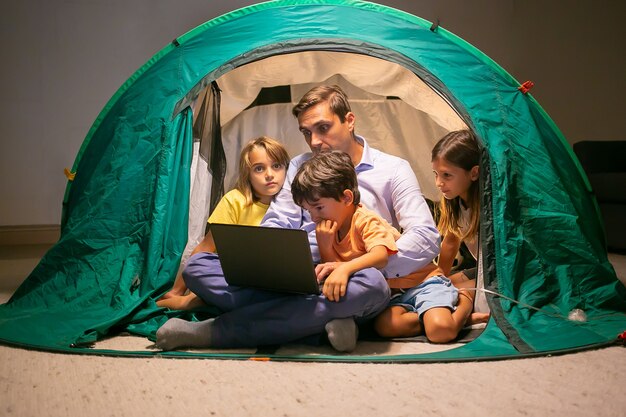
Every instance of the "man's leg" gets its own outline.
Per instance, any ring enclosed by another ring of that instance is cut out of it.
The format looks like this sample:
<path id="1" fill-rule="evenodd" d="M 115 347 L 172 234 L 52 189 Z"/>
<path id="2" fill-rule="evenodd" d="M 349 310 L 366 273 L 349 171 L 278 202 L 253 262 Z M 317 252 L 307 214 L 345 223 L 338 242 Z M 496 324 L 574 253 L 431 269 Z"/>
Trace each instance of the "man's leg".
<path id="1" fill-rule="evenodd" d="M 204 322 L 197 323 L 197 332 L 209 332 L 210 346 L 222 348 L 231 347 L 253 347 L 264 345 L 285 343 L 323 332 L 326 324 L 335 319 L 352 318 L 358 322 L 362 322 L 374 317 L 385 308 L 389 300 L 389 289 L 381 273 L 372 267 L 358 272 L 350 279 L 345 296 L 338 302 L 330 302 L 322 295 L 278 295 L 271 299 L 246 305 L 240 308 L 230 310 L 214 319 L 207 327 Z M 178 337 L 195 333 L 187 325 L 179 336 L 175 328 L 168 328 L 167 334 L 168 340 L 180 340 L 180 344 L 168 345 L 168 349 L 186 346 L 184 338 Z"/>
<path id="2" fill-rule="evenodd" d="M 214 253 L 201 252 L 190 257 L 183 272 L 183 276 L 186 286 L 203 301 L 209 305 L 214 305 L 224 311 L 229 311 L 244 306 L 267 300 L 282 296 L 276 293 L 250 288 L 231 286 L 225 281 L 218 255 Z"/>
<path id="3" fill-rule="evenodd" d="M 325 326 L 331 319 L 352 318 L 359 322 L 372 318 L 386 307 L 389 299 L 389 289 L 381 273 L 372 267 L 353 274 L 348 284 L 346 295 L 338 302 L 330 302 L 322 295 L 286 295 L 281 298 L 253 304 L 228 312 L 216 318 L 212 333 L 212 344 L 216 347 L 254 346 L 284 343 L 324 332 Z"/>

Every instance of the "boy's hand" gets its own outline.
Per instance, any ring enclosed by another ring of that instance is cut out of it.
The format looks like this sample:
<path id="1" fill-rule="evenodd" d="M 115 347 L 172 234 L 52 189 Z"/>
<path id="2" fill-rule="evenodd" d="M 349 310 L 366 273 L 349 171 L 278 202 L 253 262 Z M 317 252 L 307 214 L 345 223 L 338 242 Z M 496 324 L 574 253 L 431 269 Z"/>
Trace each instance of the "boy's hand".
<path id="1" fill-rule="evenodd" d="M 332 246 L 337 230 L 338 226 L 336 222 L 331 220 L 320 220 L 316 225 L 316 237 L 319 247 L 325 247 L 327 248 Z"/>
<path id="2" fill-rule="evenodd" d="M 339 301 L 340 298 L 345 295 L 350 274 L 348 270 L 341 266 L 346 264 L 343 262 L 327 262 L 316 266 L 315 271 L 318 282 L 325 281 L 322 290 L 323 295 L 330 301 Z"/>
<path id="3" fill-rule="evenodd" d="M 316 265 L 315 269 L 316 277 L 319 284 L 336 269 L 343 263 L 341 262 L 327 262 Z"/>
<path id="4" fill-rule="evenodd" d="M 350 275 L 349 271 L 341 267 L 341 263 L 335 263 L 339 264 L 329 275 L 324 282 L 322 293 L 328 300 L 337 302 L 345 295 Z"/>

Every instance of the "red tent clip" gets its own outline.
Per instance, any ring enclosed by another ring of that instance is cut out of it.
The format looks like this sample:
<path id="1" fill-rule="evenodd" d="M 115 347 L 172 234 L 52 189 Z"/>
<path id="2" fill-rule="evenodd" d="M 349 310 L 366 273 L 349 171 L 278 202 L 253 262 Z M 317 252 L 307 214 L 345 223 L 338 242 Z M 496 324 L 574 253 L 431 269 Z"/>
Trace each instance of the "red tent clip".
<path id="1" fill-rule="evenodd" d="M 622 344 L 626 346 L 626 331 L 624 331 L 624 332 L 618 335 L 617 338 Z"/>
<path id="2" fill-rule="evenodd" d="M 522 92 L 524 94 L 528 93 L 529 90 L 534 87 L 534 83 L 530 80 L 523 83 L 523 84 L 518 87 L 518 90 Z"/>

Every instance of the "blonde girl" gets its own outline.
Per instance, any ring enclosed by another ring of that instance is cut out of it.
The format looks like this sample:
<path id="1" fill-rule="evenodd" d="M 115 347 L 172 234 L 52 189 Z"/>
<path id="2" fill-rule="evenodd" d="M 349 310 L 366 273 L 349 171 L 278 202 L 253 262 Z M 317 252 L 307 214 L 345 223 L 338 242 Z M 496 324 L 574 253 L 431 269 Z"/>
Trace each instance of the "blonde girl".
<path id="1" fill-rule="evenodd" d="M 266 136 L 262 136 L 247 143 L 241 151 L 239 161 L 239 175 L 234 189 L 226 193 L 215 208 L 208 220 L 208 224 L 215 223 L 234 224 L 256 226 L 260 224 L 273 198 L 281 189 L 285 180 L 286 172 L 289 162 L 289 156 L 285 148 L 277 141 Z M 204 305 L 202 301 L 193 293 L 186 294 L 187 288 L 179 272 L 172 288 L 157 301 L 157 306 L 181 310 L 187 310 Z M 200 252 L 215 252 L 215 245 L 210 230 L 190 255 Z"/>

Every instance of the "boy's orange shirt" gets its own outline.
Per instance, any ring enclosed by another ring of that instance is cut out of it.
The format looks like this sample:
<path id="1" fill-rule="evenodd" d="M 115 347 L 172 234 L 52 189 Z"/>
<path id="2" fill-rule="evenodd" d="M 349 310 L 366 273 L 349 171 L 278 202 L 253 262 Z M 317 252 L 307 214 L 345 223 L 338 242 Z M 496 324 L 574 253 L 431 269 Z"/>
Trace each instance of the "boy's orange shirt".
<path id="1" fill-rule="evenodd" d="M 377 214 L 367 209 L 363 205 L 359 204 L 352 218 L 350 230 L 346 236 L 340 241 L 334 240 L 332 247 L 333 252 L 336 256 L 336 260 L 345 262 L 356 258 L 368 252 L 375 246 L 386 246 L 388 254 L 395 254 L 398 250 L 395 241 L 401 236 L 399 232 L 385 220 Z"/>

